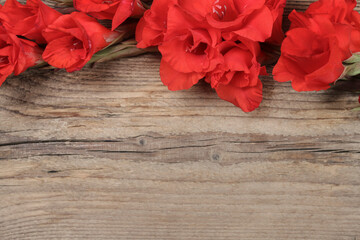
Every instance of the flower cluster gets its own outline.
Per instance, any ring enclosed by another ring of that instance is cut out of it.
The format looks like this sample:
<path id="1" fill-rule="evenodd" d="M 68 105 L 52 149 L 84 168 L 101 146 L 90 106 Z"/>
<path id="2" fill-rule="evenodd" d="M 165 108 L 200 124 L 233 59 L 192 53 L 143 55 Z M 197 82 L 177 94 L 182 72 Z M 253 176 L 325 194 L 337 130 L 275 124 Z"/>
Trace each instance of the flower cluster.
<path id="1" fill-rule="evenodd" d="M 69 14 L 63 14 L 47 6 L 40 0 L 27 0 L 25 5 L 21 4 L 15 0 L 7 0 L 3 6 L 0 5 L 0 86 L 9 75 L 13 74 L 17 75 L 23 72 L 28 68 L 45 62 L 50 65 L 56 68 L 63 68 L 70 72 L 79 70 L 90 61 L 94 54 L 111 44 L 124 34 L 117 31 L 112 31 L 103 26 L 94 18 L 83 12 L 74 11 Z M 142 14 L 143 9 L 140 3 L 133 0 L 121 0 L 100 4 L 88 0 L 86 1 L 76 1 L 76 7 L 98 18 L 113 19 L 113 30 L 127 18 L 134 15 Z M 83 8 L 85 4 L 88 8 Z"/>
<path id="2" fill-rule="evenodd" d="M 265 42 L 279 44 L 283 41 L 282 22 L 282 16 L 286 0 L 158 0 L 154 0 L 151 9 L 147 10 L 137 26 L 136 37 L 139 49 L 157 45 L 162 57 L 160 71 L 160 75 L 163 82 L 171 90 L 183 90 L 191 87 L 203 78 L 213 87 L 221 98 L 230 102 L 239 107 L 246 112 L 252 111 L 258 107 L 262 100 L 262 84 L 258 76 L 266 73 L 265 68 L 261 66 L 262 53 L 259 44 Z"/>
<path id="3" fill-rule="evenodd" d="M 280 82 L 291 81 L 294 89 L 298 91 L 313 91 L 326 90 L 339 79 L 349 76 L 360 74 L 359 68 L 360 56 L 356 53 L 360 52 L 360 14 L 353 9 L 356 7 L 356 0 L 320 0 L 310 5 L 311 6 L 303 13 L 299 13 L 294 10 L 289 17 L 292 23 L 281 48 L 281 56 L 273 71 L 274 79 Z"/>
<path id="4" fill-rule="evenodd" d="M 274 79 L 280 82 L 291 81 L 293 88 L 298 91 L 316 91 L 329 89 L 338 79 L 346 79 L 360 74 L 360 14 L 354 10 L 357 4 L 356 0 L 319 0 L 310 5 L 306 12 L 292 12 L 289 17 L 291 25 L 285 37 L 282 28 L 283 14 L 286 0 L 55 0 L 63 6 L 70 4 L 66 11 L 56 10 L 46 5 L 40 0 L 27 0 L 26 4 L 22 4 L 15 0 L 6 0 L 5 4 L 0 6 L 0 86 L 10 74 L 18 75 L 33 66 L 64 69 L 69 72 L 80 70 L 87 64 L 107 61 L 121 57 L 135 56 L 156 49 L 162 54 L 160 69 L 161 81 L 172 91 L 188 89 L 203 79 L 216 91 L 219 97 L 234 104 L 246 112 L 250 112 L 258 108 L 263 98 L 262 83 L 259 76 L 267 74 L 264 64 L 281 48 L 281 55 L 273 71 Z M 111 19 L 111 28 L 104 27 Z M 132 39 L 135 35 L 136 41 Z"/>

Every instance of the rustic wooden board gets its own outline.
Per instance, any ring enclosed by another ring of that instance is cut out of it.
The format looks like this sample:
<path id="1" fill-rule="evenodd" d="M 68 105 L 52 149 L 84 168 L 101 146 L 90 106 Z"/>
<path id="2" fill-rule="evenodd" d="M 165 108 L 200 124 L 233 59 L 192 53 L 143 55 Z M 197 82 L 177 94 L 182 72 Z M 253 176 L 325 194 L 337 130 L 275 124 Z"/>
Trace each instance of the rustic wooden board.
<path id="1" fill-rule="evenodd" d="M 264 79 L 264 102 L 259 110 L 247 115 L 229 103 L 220 100 L 206 84 L 201 83 L 188 91 L 170 92 L 162 84 L 158 77 L 159 56 L 148 55 L 141 57 L 114 61 L 75 73 L 31 71 L 21 76 L 9 79 L 0 89 L 0 239 L 109 239 L 142 240 L 199 239 L 203 240 L 242 239 L 297 239 L 360 240 L 360 114 L 349 110 L 357 106 L 357 95 L 348 92 L 332 90 L 318 93 L 295 93 L 288 84 L 275 83 L 270 77 Z M 310 1 L 289 1 L 287 12 L 291 8 L 304 9 Z"/>

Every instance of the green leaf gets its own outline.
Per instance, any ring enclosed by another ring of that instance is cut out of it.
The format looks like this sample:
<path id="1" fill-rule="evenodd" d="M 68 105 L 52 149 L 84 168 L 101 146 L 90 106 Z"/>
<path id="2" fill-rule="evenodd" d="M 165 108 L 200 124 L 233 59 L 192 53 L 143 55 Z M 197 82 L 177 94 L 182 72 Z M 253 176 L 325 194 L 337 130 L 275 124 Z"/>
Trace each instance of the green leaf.
<path id="1" fill-rule="evenodd" d="M 360 63 L 360 52 L 353 54 L 350 58 L 344 61 L 345 64 L 347 64 Z"/>
<path id="2" fill-rule="evenodd" d="M 360 62 L 357 62 L 350 65 L 346 66 L 345 67 L 345 76 L 350 77 L 352 77 L 360 74 Z"/>

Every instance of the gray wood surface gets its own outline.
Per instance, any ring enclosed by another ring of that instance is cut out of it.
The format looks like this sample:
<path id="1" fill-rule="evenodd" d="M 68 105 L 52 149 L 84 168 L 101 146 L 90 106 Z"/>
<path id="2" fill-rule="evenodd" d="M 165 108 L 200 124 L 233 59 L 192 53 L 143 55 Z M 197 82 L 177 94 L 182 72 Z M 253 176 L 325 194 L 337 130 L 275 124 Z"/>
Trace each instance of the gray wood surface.
<path id="1" fill-rule="evenodd" d="M 213 90 L 202 82 L 188 91 L 170 92 L 160 81 L 158 71 L 160 56 L 146 55 L 141 57 L 112 61 L 68 75 L 65 71 L 49 72 L 34 70 L 8 80 L 0 89 L 0 240 L 21 239 L 87 239 L 164 240 L 181 239 L 218 240 L 275 239 L 360 240 L 360 114 L 349 110 L 358 106 L 356 94 L 338 90 L 315 93 L 298 93 L 292 90 L 290 84 L 275 83 L 271 77 L 264 78 L 264 101 L 258 110 L 249 114 L 218 98 Z M 310 1 L 289 1 L 287 12 L 292 8 L 304 9 Z"/>

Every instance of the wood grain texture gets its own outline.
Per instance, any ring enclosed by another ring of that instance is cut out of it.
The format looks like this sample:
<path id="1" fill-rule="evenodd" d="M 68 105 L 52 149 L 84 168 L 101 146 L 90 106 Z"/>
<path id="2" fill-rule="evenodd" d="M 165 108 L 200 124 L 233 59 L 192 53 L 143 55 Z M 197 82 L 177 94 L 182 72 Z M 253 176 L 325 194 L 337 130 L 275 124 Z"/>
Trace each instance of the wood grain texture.
<path id="1" fill-rule="evenodd" d="M 202 240 L 291 239 L 360 240 L 360 114 L 349 110 L 357 106 L 357 96 L 349 92 L 337 90 L 315 93 L 298 93 L 292 90 L 290 84 L 275 83 L 270 77 L 264 78 L 264 101 L 257 111 L 247 114 L 219 98 L 206 84 L 201 83 L 188 91 L 170 92 L 162 84 L 158 76 L 159 56 L 147 55 L 140 57 L 120 60 L 98 65 L 70 75 L 63 71 L 49 72 L 32 70 L 23 75 L 9 79 L 0 89 L 0 240 L 21 239 L 92 239 L 157 240 L 187 239 Z M 287 11 L 291 8 L 304 9 L 310 1 L 289 1 Z"/>

